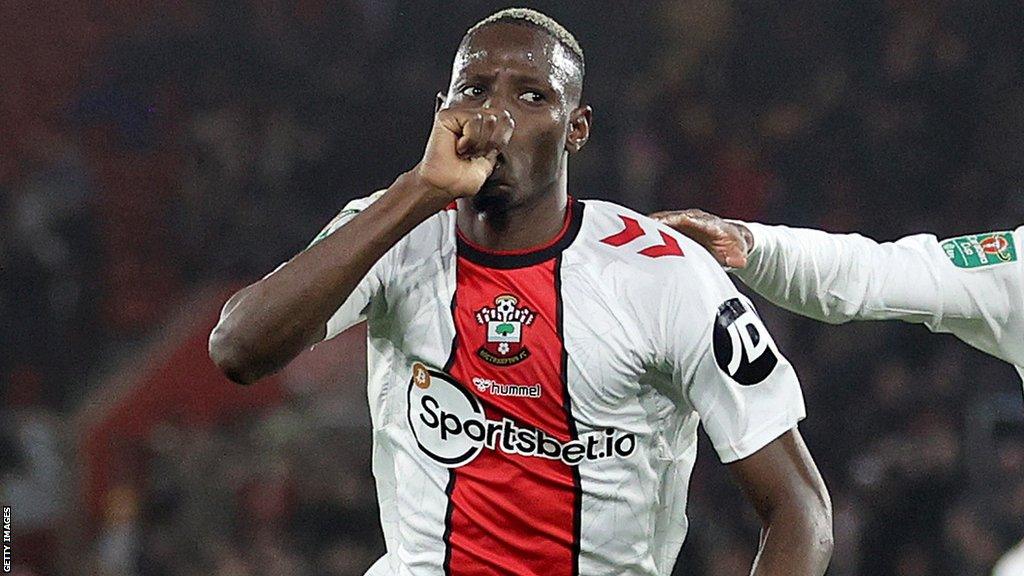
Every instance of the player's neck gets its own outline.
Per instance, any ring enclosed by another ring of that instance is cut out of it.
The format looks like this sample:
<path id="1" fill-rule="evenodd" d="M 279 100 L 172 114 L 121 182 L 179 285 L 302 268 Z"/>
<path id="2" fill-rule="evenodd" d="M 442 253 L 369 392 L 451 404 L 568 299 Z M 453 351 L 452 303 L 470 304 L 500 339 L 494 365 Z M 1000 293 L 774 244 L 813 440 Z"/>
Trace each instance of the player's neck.
<path id="1" fill-rule="evenodd" d="M 563 228 L 567 206 L 567 193 L 564 185 L 560 185 L 553 190 L 522 204 L 504 209 L 479 210 L 473 206 L 473 202 L 467 198 L 459 200 L 457 223 L 462 236 L 479 247 L 494 251 L 505 251 L 524 250 L 545 245 L 555 238 Z"/>

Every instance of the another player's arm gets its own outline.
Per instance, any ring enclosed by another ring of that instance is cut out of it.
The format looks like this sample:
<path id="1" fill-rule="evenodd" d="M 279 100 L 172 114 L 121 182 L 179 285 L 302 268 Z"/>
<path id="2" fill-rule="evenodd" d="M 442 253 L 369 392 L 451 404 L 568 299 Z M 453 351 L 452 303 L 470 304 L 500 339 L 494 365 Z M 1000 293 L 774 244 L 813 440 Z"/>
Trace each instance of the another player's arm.
<path id="1" fill-rule="evenodd" d="M 796 576 L 824 574 L 830 560 L 833 546 L 831 501 L 823 481 L 798 430 L 794 428 L 748 457 L 727 465 L 760 518 L 762 526 L 759 550 L 752 571 L 752 576 Z"/>
<path id="2" fill-rule="evenodd" d="M 821 231 L 727 221 L 699 210 L 658 213 L 656 218 L 703 244 L 721 264 L 734 268 L 735 274 L 746 284 L 773 303 L 794 312 L 825 322 L 841 323 L 853 320 L 873 320 L 896 319 L 911 322 L 926 322 L 946 317 L 977 318 L 983 315 L 976 301 L 961 282 L 939 267 L 950 265 L 936 245 L 928 247 L 912 238 L 893 243 L 881 243 L 856 234 L 832 234 Z"/>
<path id="3" fill-rule="evenodd" d="M 225 305 L 219 322 L 211 334 L 209 344 L 211 358 L 229 378 L 239 383 L 251 383 L 282 368 L 303 350 L 325 337 L 327 322 L 352 293 L 378 260 L 413 228 L 457 198 L 476 194 L 492 170 L 498 153 L 508 142 L 514 127 L 511 116 L 504 110 L 482 109 L 478 110 L 440 110 L 436 116 L 423 159 L 414 169 L 400 176 L 379 199 L 324 239 L 297 255 L 273 273 L 233 295 Z"/>

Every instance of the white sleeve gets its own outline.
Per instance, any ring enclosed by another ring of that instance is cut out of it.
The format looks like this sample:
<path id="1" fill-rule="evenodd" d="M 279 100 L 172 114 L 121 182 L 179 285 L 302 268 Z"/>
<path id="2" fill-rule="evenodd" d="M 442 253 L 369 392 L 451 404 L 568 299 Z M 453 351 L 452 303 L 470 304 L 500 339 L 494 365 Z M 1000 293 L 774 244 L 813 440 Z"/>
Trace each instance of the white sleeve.
<path id="1" fill-rule="evenodd" d="M 993 570 L 992 576 L 1018 576 L 1024 573 L 1024 540 L 1000 558 Z"/>
<path id="2" fill-rule="evenodd" d="M 938 326 L 943 319 L 1005 317 L 1010 300 L 993 296 L 977 273 L 996 265 L 995 257 L 984 253 L 978 241 L 992 235 L 969 236 L 940 243 L 934 235 L 914 235 L 895 242 L 880 243 L 857 234 L 831 234 L 821 231 L 746 223 L 754 237 L 754 247 L 746 269 L 734 271 L 746 284 L 773 303 L 797 313 L 827 322 L 840 323 L 852 320 L 872 320 L 895 319 Z M 1012 233 L 998 233 L 1010 238 L 1012 247 Z M 970 251 L 965 257 L 960 250 Z M 1016 250 L 1011 248 L 1015 260 Z"/>
<path id="3" fill-rule="evenodd" d="M 698 414 L 722 462 L 727 463 L 746 458 L 794 427 L 805 417 L 804 401 L 795 371 L 779 350 L 749 300 L 738 291 L 724 272 L 705 251 L 698 249 L 686 253 L 691 265 L 685 275 L 686 281 L 674 282 L 659 314 L 663 319 L 662 336 L 669 344 L 667 362 L 671 368 L 674 386 L 681 389 Z"/>
<path id="4" fill-rule="evenodd" d="M 381 290 L 385 282 L 386 255 L 371 268 L 352 293 L 330 318 L 327 323 L 325 341 L 333 338 L 350 327 L 366 319 L 366 313 L 371 301 Z M 356 215 L 378 199 L 383 194 L 384 189 L 369 196 L 350 201 L 324 228 L 313 240 L 307 248 L 311 247 L 330 235 L 353 219 Z"/>

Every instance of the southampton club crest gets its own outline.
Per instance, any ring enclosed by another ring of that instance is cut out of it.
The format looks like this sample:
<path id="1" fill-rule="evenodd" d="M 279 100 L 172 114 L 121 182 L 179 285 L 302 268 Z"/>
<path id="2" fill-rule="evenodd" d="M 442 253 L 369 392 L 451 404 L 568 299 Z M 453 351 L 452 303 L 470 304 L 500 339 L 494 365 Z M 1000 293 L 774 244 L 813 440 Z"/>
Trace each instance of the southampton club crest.
<path id="1" fill-rule="evenodd" d="M 518 363 L 529 356 L 529 352 L 522 342 L 523 328 L 532 324 L 536 314 L 525 307 L 518 307 L 518 297 L 505 293 L 495 298 L 493 307 L 484 307 L 476 312 L 476 318 L 479 324 L 486 328 L 486 337 L 484 345 L 477 352 L 478 356 L 489 363 L 501 366 L 507 366 Z"/>

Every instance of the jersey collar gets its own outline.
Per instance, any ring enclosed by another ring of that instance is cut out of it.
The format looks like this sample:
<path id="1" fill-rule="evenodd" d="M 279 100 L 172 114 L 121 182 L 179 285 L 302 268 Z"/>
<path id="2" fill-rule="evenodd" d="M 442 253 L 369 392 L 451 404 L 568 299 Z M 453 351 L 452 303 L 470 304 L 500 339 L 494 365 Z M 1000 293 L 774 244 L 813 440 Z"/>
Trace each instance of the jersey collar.
<path id="1" fill-rule="evenodd" d="M 566 217 L 562 228 L 556 237 L 546 244 L 521 250 L 505 251 L 490 250 L 474 244 L 456 229 L 457 254 L 472 262 L 487 267 L 501 269 L 510 269 L 528 267 L 547 261 L 557 256 L 575 240 L 582 226 L 584 204 L 569 196 L 567 204 Z"/>

